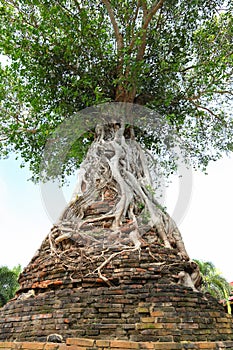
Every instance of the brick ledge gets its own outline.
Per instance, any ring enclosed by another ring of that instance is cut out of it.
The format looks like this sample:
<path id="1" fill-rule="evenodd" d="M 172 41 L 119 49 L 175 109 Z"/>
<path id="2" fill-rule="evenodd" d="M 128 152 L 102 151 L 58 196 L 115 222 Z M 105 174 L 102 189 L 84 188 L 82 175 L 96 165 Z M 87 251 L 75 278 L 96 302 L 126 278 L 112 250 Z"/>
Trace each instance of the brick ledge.
<path id="1" fill-rule="evenodd" d="M 68 338 L 65 343 L 59 344 L 55 343 L 31 342 L 0 342 L 0 350 L 130 350 L 134 349 L 141 350 L 171 350 L 194 349 L 222 350 L 224 349 L 233 350 L 233 341 L 202 342 L 182 342 L 178 343 L 172 342 L 137 342 L 121 340 L 98 340 L 83 338 Z"/>

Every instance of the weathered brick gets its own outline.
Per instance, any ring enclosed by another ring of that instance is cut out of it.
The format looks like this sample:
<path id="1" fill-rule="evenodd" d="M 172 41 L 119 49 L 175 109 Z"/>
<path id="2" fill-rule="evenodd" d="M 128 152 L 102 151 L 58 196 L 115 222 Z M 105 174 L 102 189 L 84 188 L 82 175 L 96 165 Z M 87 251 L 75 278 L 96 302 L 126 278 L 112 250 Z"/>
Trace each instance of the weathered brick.
<path id="1" fill-rule="evenodd" d="M 99 347 L 109 347 L 110 343 L 110 341 L 108 340 L 96 340 L 96 346 Z"/>
<path id="2" fill-rule="evenodd" d="M 58 350 L 59 349 L 59 345 L 56 343 L 46 343 L 43 349 L 44 350 Z"/>
<path id="3" fill-rule="evenodd" d="M 69 338 L 66 340 L 66 344 L 68 345 L 72 345 L 87 346 L 93 346 L 94 342 L 94 340 L 92 339 L 76 338 Z"/>
<path id="4" fill-rule="evenodd" d="M 110 347 L 114 349 L 114 348 L 123 349 L 139 349 L 139 343 L 135 342 L 127 341 L 114 340 L 116 341 L 111 341 L 110 343 Z"/>
<path id="5" fill-rule="evenodd" d="M 154 343 L 154 350 L 177 350 L 182 349 L 182 344 L 167 342 L 157 342 L 159 343 Z"/>
<path id="6" fill-rule="evenodd" d="M 15 344 L 12 342 L 0 342 L 0 349 L 3 350 L 7 350 L 16 349 Z"/>
<path id="7" fill-rule="evenodd" d="M 136 311 L 139 313 L 149 313 L 149 308 L 143 307 L 138 307 Z"/>
<path id="8" fill-rule="evenodd" d="M 58 347 L 59 350 L 69 350 L 70 347 L 68 345 L 64 344 L 59 344 Z"/>
<path id="9" fill-rule="evenodd" d="M 216 318 L 217 322 L 223 323 L 227 323 L 229 320 L 225 317 L 218 317 Z"/>
<path id="10" fill-rule="evenodd" d="M 211 342 L 199 342 L 197 343 L 198 349 L 211 349 L 215 350 L 216 348 L 216 344 Z"/>
<path id="11" fill-rule="evenodd" d="M 158 328 L 163 328 L 163 325 L 162 324 L 148 323 L 139 323 L 135 325 L 137 330 L 151 329 Z"/>
<path id="12" fill-rule="evenodd" d="M 154 349 L 154 343 L 150 342 L 139 342 L 139 348 L 143 350 L 150 349 Z"/>
<path id="13" fill-rule="evenodd" d="M 8 318 L 7 321 L 10 322 L 17 322 L 22 321 L 22 317 L 20 316 L 12 316 Z"/>
<path id="14" fill-rule="evenodd" d="M 153 317 L 141 317 L 141 322 L 146 323 L 153 323 L 155 320 L 155 318 Z"/>
<path id="15" fill-rule="evenodd" d="M 42 314 L 32 315 L 31 319 L 33 320 L 44 319 L 52 318 L 53 316 L 51 313 L 49 314 Z"/>
<path id="16" fill-rule="evenodd" d="M 162 311 L 151 311 L 150 314 L 152 317 L 160 317 L 164 316 L 165 313 Z"/>
<path id="17" fill-rule="evenodd" d="M 22 349 L 38 350 L 43 350 L 44 348 L 45 343 L 44 345 L 44 343 L 34 342 L 23 342 L 22 345 Z"/>

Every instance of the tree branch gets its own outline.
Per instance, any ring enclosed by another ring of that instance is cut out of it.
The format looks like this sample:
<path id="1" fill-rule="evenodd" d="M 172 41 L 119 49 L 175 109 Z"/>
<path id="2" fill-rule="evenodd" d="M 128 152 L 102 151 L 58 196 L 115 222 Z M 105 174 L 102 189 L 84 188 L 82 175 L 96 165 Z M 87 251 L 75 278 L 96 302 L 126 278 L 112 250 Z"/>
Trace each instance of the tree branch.
<path id="1" fill-rule="evenodd" d="M 106 8 L 111 22 L 113 27 L 117 44 L 117 52 L 119 55 L 119 62 L 117 68 L 118 77 L 122 76 L 123 74 L 123 60 L 124 62 L 122 50 L 124 47 L 123 37 L 121 33 L 120 32 L 113 10 L 109 1 L 110 0 L 101 0 L 103 4 L 104 4 Z M 124 100 L 124 93 L 125 95 L 124 87 L 120 84 L 118 84 L 116 90 L 116 95 L 115 100 L 118 101 L 122 101 L 123 98 Z"/>
<path id="2" fill-rule="evenodd" d="M 18 9 L 16 10 L 24 16 L 23 18 L 23 21 L 30 26 L 34 27 L 34 28 L 38 29 L 38 24 L 35 20 L 33 17 L 33 20 L 30 16 L 30 22 L 28 19 L 27 21 L 28 13 L 22 10 L 14 0 L 8 0 L 4 2 L 9 5 L 10 5 L 16 9 Z M 14 21 L 13 18 L 12 21 Z M 31 21 L 32 19 L 33 21 L 33 22 Z"/>
<path id="3" fill-rule="evenodd" d="M 132 26 L 131 24 L 132 29 L 131 33 L 133 37 L 133 33 L 135 26 L 139 11 L 140 7 L 140 0 L 138 0 L 137 7 L 135 13 L 135 15 L 133 17 L 131 23 L 132 21 Z"/>
<path id="4" fill-rule="evenodd" d="M 77 14 L 73 13 L 73 12 L 63 5 L 61 4 L 59 0 L 56 0 L 57 4 L 66 12 L 71 16 L 77 17 Z M 79 7 L 77 2 L 74 3 L 77 5 L 77 8 L 80 13 L 81 10 L 80 5 Z"/>
<path id="5" fill-rule="evenodd" d="M 30 129 L 24 128 L 20 128 L 16 131 L 23 132 L 25 132 L 31 134 L 35 134 L 39 131 L 36 129 Z"/>
<path id="6" fill-rule="evenodd" d="M 198 93 L 200 94 L 192 96 L 187 98 L 188 101 L 192 101 L 200 99 L 202 96 L 208 93 L 219 94 L 229 94 L 233 96 L 233 92 L 226 90 L 215 90 L 211 91 L 205 90 L 200 92 Z"/>
<path id="7" fill-rule="evenodd" d="M 164 0 L 160 0 L 159 2 L 155 2 L 150 9 L 151 10 L 148 10 L 145 3 L 144 4 L 143 10 L 144 14 L 143 24 L 141 29 L 142 31 L 142 39 L 141 37 L 142 42 L 139 48 L 138 47 L 137 57 L 137 61 L 138 61 L 142 60 L 145 52 L 146 44 L 147 29 L 152 19 L 155 14 L 162 6 L 164 2 Z"/>
<path id="8" fill-rule="evenodd" d="M 74 0 L 74 2 L 77 7 L 80 12 L 81 10 L 81 8 L 79 2 L 76 0 Z"/>
<path id="9" fill-rule="evenodd" d="M 114 31 L 117 42 L 118 53 L 121 49 L 122 49 L 124 45 L 123 44 L 123 38 L 121 33 L 120 33 L 118 25 L 112 8 L 110 3 L 109 0 L 101 0 L 104 5 L 105 5 L 111 21 Z"/>
<path id="10" fill-rule="evenodd" d="M 202 61 L 197 64 L 192 65 L 181 70 L 179 70 L 180 73 L 184 73 L 189 70 L 201 67 L 201 66 L 209 64 L 210 62 L 214 62 L 215 58 L 212 58 L 206 61 Z M 231 57 L 233 53 L 233 51 L 229 52 L 225 55 L 225 58 Z M 216 49 L 215 52 L 217 51 Z"/>
<path id="11" fill-rule="evenodd" d="M 196 103 L 191 100 L 190 99 L 191 104 L 193 104 L 196 108 L 201 109 L 206 111 L 211 115 L 216 118 L 222 123 L 226 124 L 225 121 L 224 121 L 216 114 L 208 108 L 199 104 Z"/>
<path id="12" fill-rule="evenodd" d="M 143 25 L 142 29 L 147 29 L 148 26 L 156 12 L 161 8 L 164 2 L 164 0 L 160 0 L 159 2 L 155 2 L 151 7 L 149 11 L 145 21 Z"/>

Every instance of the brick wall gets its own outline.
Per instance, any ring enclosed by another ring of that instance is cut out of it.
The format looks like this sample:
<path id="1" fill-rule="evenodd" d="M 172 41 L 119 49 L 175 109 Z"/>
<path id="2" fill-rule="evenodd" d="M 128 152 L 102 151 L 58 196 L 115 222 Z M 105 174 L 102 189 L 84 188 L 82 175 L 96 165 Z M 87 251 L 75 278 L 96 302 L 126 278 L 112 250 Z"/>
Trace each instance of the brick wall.
<path id="1" fill-rule="evenodd" d="M 190 342 L 201 341 L 218 341 L 233 340 L 233 330 L 232 317 L 224 312 L 224 308 L 214 299 L 180 285 L 170 285 L 134 279 L 119 286 L 111 287 L 94 285 L 87 287 L 75 285 L 71 288 L 59 288 L 47 291 L 25 300 L 12 300 L 0 310 L 0 340 L 17 341 L 46 341 L 47 336 L 52 333 L 60 333 L 64 339 L 78 337 L 100 339 L 118 339 L 135 341 L 174 342 L 186 341 Z M 83 281 L 88 284 L 87 280 Z"/>

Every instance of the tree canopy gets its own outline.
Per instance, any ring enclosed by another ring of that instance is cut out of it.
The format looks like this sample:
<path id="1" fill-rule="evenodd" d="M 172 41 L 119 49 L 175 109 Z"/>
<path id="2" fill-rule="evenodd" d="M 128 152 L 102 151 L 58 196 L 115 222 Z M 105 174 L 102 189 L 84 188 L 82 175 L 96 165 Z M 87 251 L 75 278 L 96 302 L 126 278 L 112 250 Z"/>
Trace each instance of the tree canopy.
<path id="1" fill-rule="evenodd" d="M 202 284 L 201 288 L 202 292 L 207 292 L 209 293 L 220 301 L 224 301 L 227 305 L 228 313 L 231 313 L 231 307 L 229 302 L 229 298 L 232 292 L 232 288 L 231 286 L 214 265 L 212 262 L 207 261 L 195 260 L 197 259 L 193 260 L 198 264 L 200 271 L 202 279 Z"/>
<path id="2" fill-rule="evenodd" d="M 13 298 L 14 295 L 19 286 L 18 281 L 18 277 L 21 271 L 21 266 L 19 265 L 10 270 L 7 266 L 1 266 L 0 269 L 0 307 L 1 307 L 5 304 L 6 304 L 9 299 Z"/>
<path id="3" fill-rule="evenodd" d="M 233 147 L 232 131 L 233 125 L 231 107 L 232 98 L 233 24 L 232 1 L 216 0 L 128 0 L 124 1 L 106 0 L 93 1 L 81 0 L 2 0 L 0 7 L 0 25 L 1 29 L 0 52 L 10 58 L 10 63 L 1 69 L 0 151 L 2 156 L 7 156 L 12 151 L 18 152 L 26 162 L 30 162 L 30 167 L 36 178 L 39 172 L 39 166 L 46 142 L 58 125 L 69 117 L 86 107 L 112 101 L 138 103 L 158 112 L 163 120 L 169 127 L 169 132 L 177 134 L 184 150 L 192 160 L 194 166 L 206 167 L 209 161 L 219 158 L 224 151 L 232 151 Z M 89 143 L 83 144 L 82 140 L 93 140 L 93 133 L 91 129 L 77 141 L 73 150 L 70 154 L 63 171 L 68 173 L 79 165 Z M 139 141 L 159 155 L 160 147 L 157 137 L 152 132 L 144 131 L 140 134 Z"/>

